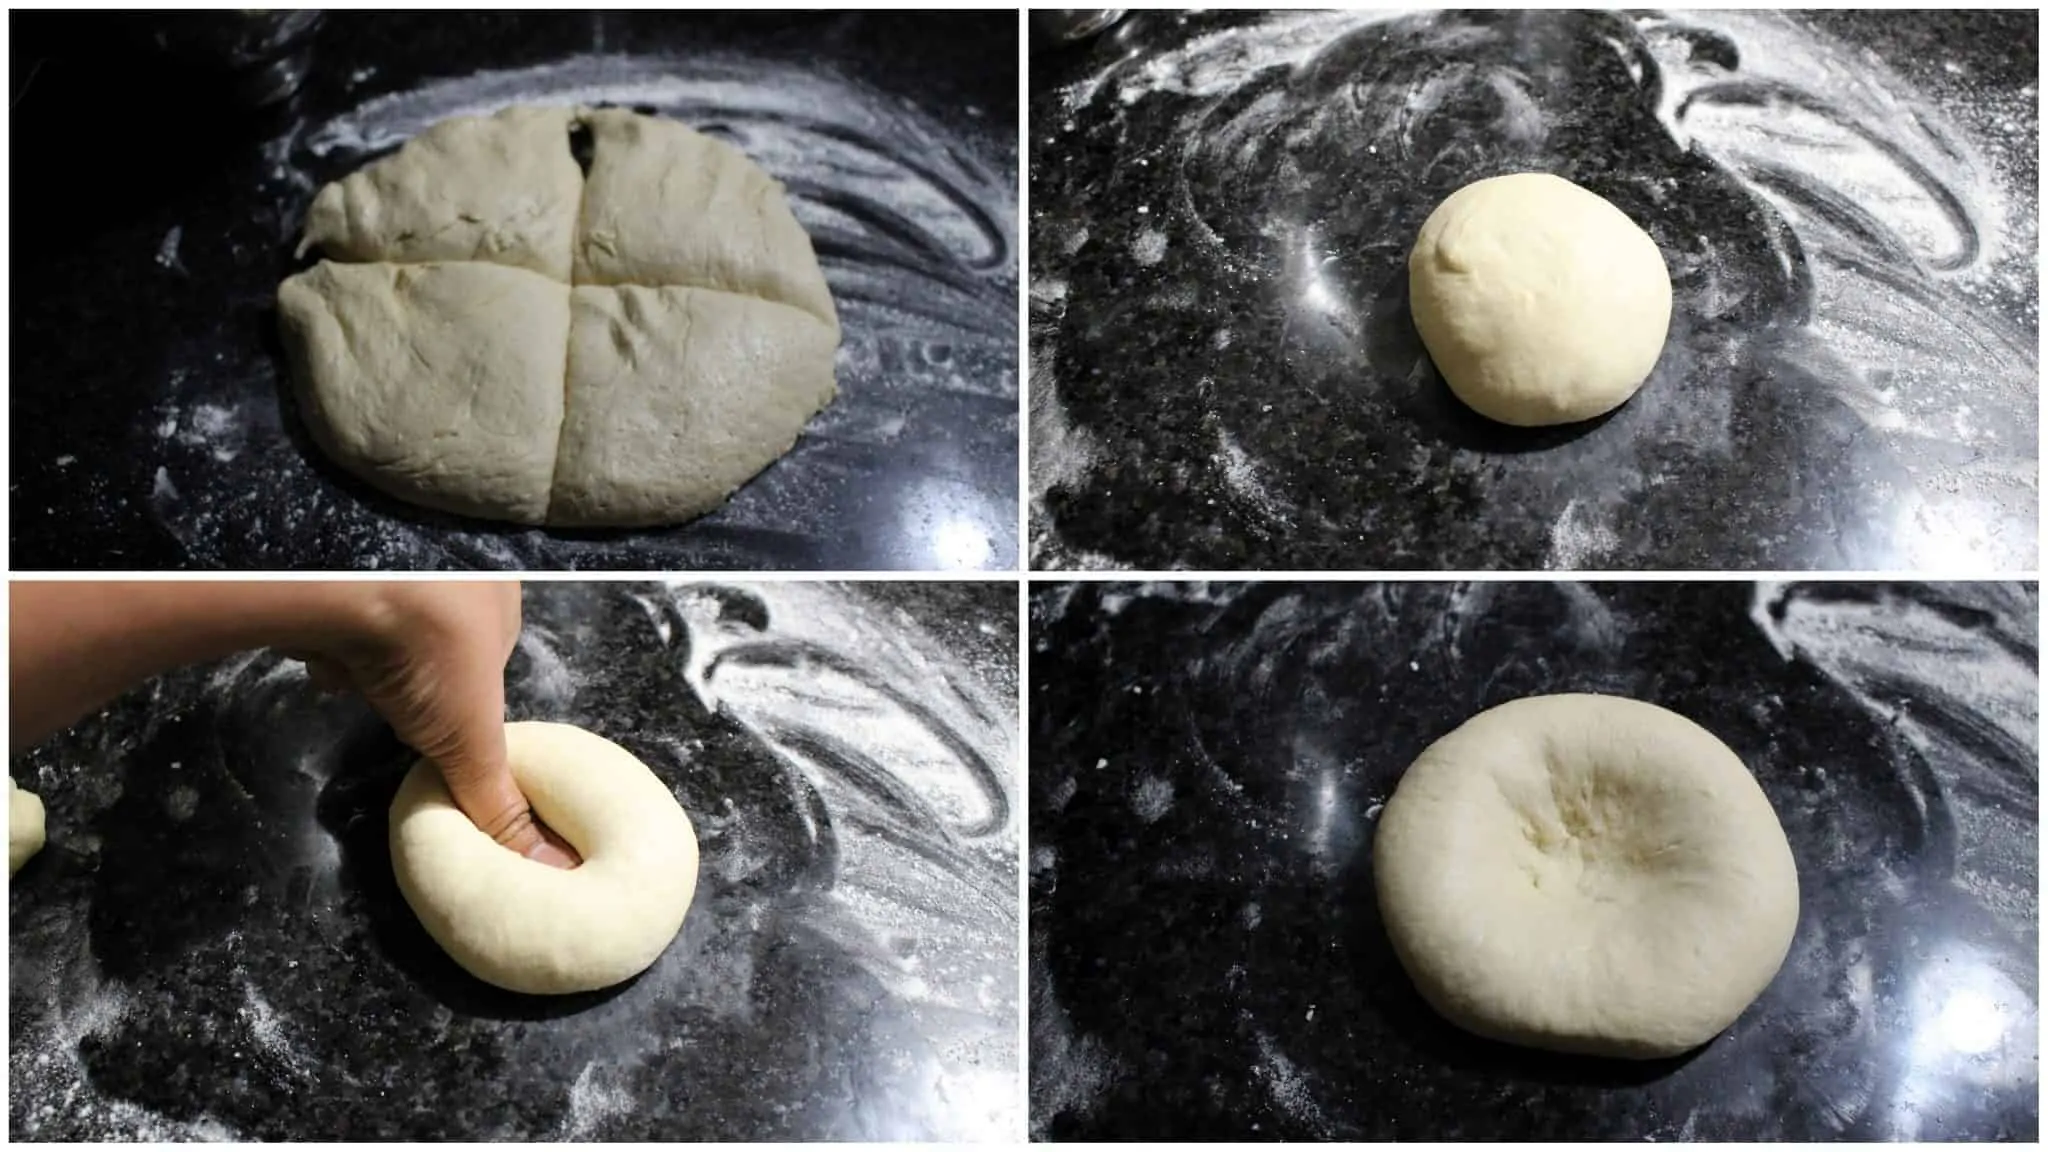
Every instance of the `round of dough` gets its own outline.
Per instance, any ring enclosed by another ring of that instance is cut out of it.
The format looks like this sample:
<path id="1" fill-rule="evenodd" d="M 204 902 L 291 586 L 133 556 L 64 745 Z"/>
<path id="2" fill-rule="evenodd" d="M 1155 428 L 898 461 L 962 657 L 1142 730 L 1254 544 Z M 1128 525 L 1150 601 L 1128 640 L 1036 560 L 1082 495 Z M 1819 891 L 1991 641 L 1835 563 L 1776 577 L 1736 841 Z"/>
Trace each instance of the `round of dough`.
<path id="1" fill-rule="evenodd" d="M 20 788 L 10 777 L 8 810 L 9 822 L 9 873 L 11 878 L 45 843 L 45 810 L 41 800 L 34 794 Z"/>
<path id="2" fill-rule="evenodd" d="M 1551 174 L 1522 173 L 1482 180 L 1458 189 L 1427 218 L 1408 259 L 1411 310 L 1424 345 L 1454 394 L 1477 413 L 1519 427 L 1586 421 L 1629 400 L 1648 377 L 1661 354 L 1670 322 L 1671 286 L 1664 259 L 1652 238 L 1606 199 Z"/>
<path id="3" fill-rule="evenodd" d="M 1664 708 L 1619 697 L 1576 694 L 1525 698 L 1482 712 L 1433 744 L 1409 767 L 1382 813 L 1372 850 L 1378 901 L 1394 950 L 1423 998 L 1457 1026 L 1493 1039 L 1560 1051 L 1635 1058 L 1671 1056 L 1703 1044 L 1733 1022 L 1767 987 L 1788 953 L 1798 918 L 1798 880 L 1791 852 L 1772 806 L 1738 756 L 1703 728 Z"/>
<path id="4" fill-rule="evenodd" d="M 277 310 L 301 412 L 316 444 L 343 468 L 399 499 L 460 514 L 550 526 L 621 527 L 677 523 L 710 511 L 792 447 L 808 422 L 834 395 L 839 323 L 828 285 L 782 186 L 738 149 L 675 121 L 619 109 L 514 106 L 489 117 L 459 117 L 436 124 L 392 154 L 322 189 L 308 214 L 301 251 L 317 247 L 327 259 L 280 285 Z M 589 133 L 589 171 L 576 164 L 570 138 Z"/>
<path id="5" fill-rule="evenodd" d="M 668 788 L 634 755 L 600 736 L 567 724 L 524 722 L 506 725 L 509 760 L 515 778 L 541 819 L 577 849 L 584 863 L 567 871 L 519 857 L 487 837 L 454 804 L 437 769 L 422 759 L 407 775 L 390 809 L 390 847 L 399 887 L 431 936 L 465 969 L 493 985 L 523 993 L 558 994 L 606 988 L 640 972 L 654 961 L 678 931 L 694 894 L 699 851 L 691 822 Z"/>

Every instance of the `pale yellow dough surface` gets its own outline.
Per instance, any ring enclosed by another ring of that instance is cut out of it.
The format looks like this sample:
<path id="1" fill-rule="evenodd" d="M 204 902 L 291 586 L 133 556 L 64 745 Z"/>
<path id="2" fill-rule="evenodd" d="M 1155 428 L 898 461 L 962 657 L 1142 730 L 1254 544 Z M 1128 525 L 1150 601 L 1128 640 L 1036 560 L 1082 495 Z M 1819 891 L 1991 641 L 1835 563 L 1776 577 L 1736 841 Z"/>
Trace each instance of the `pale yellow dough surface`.
<path id="1" fill-rule="evenodd" d="M 21 788 L 9 777 L 9 873 L 11 878 L 45 843 L 45 809 L 39 797 Z"/>
<path id="2" fill-rule="evenodd" d="M 1426 219 L 1408 259 L 1411 312 L 1428 352 L 1455 396 L 1485 417 L 1516 426 L 1554 425 L 1590 419 L 1623 404 L 1645 383 L 1661 355 L 1671 321 L 1672 293 L 1665 261 L 1652 238 L 1618 208 L 1598 195 L 1552 174 L 1520 173 L 1474 182 L 1448 196 Z"/>
<path id="3" fill-rule="evenodd" d="M 1672 1056 L 1704 1043 L 1729 1026 L 1766 989 L 1786 956 L 1799 918 L 1798 878 L 1790 848 L 1769 800 L 1740 759 L 1708 731 L 1670 711 L 1634 700 L 1600 695 L 1557 695 L 1517 700 L 1481 713 L 1433 744 L 1408 768 L 1381 814 L 1372 859 L 1381 913 L 1395 952 L 1425 1000 L 1453 1022 L 1482 1036 L 1547 1049 L 1633 1058 Z"/>
<path id="4" fill-rule="evenodd" d="M 578 726 L 523 721 L 505 726 L 513 776 L 541 819 L 576 848 L 584 863 L 569 871 L 521 858 L 491 840 L 455 806 L 437 769 L 422 760 L 405 778 L 389 812 L 391 853 L 400 889 L 430 935 L 465 969 L 489 983 L 520 993 L 561 994 L 609 987 L 642 971 L 660 955 L 680 928 L 694 895 L 699 856 L 692 823 L 665 784 L 629 751 Z"/>
<path id="5" fill-rule="evenodd" d="M 781 185 L 735 148 L 667 119 L 614 109 L 518 107 L 437 124 L 391 155 L 321 190 L 308 217 L 303 248 L 317 248 L 330 259 L 283 282 L 278 308 L 301 409 L 316 442 L 344 468 L 397 497 L 446 511 L 522 523 L 593 527 L 673 524 L 710 511 L 793 446 L 810 418 L 834 397 L 838 322 L 830 291 Z M 594 150 L 587 178 L 570 153 L 570 131 L 588 128 Z"/>

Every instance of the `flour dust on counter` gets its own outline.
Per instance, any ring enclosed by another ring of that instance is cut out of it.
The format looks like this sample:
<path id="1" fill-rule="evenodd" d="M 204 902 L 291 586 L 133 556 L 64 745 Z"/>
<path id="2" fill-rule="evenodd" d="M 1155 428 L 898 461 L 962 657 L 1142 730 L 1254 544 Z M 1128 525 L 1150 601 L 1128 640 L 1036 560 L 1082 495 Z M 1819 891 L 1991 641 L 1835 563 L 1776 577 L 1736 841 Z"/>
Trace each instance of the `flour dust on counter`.
<path id="1" fill-rule="evenodd" d="M 2037 551 L 2038 24 L 2025 12 L 1144 12 L 1088 43 L 1034 53 L 1030 143 L 1031 551 L 1036 568 L 2031 570 Z M 1543 432 L 1500 426 L 1464 409 L 1447 391 L 1411 323 L 1404 262 L 1429 211 L 1464 184 L 1520 171 L 1558 174 L 1608 199 L 1649 232 L 1670 268 L 1675 307 L 1663 356 L 1637 396 L 1609 415 Z"/>
<path id="2" fill-rule="evenodd" d="M 1034 583 L 1030 603 L 1029 936 L 1030 1130 L 1046 1140 L 2032 1140 L 2038 1137 L 2038 588 L 2032 584 L 1422 582 L 1418 583 Z M 1547 1053 L 1473 1036 L 1437 1014 L 1411 984 L 1383 921 L 1372 855 L 1385 808 L 1410 764 L 1470 718 L 1514 699 L 1586 692 L 1652 703 L 1698 725 L 1735 755 L 1769 802 L 1797 868 L 1797 917 L 1783 965 L 1727 1029 L 1681 1055 L 1634 1061 Z"/>
<path id="3" fill-rule="evenodd" d="M 430 939 L 397 890 L 386 813 L 413 757 L 359 701 L 316 693 L 298 663 L 265 652 L 162 677 L 12 764 L 14 777 L 48 800 L 50 841 L 12 883 L 10 1133 L 17 1139 L 1009 1140 L 1019 1131 L 1016 596 L 998 584 L 800 585 L 547 583 L 526 586 L 524 629 L 506 675 L 510 717 L 575 723 L 630 750 L 672 791 L 696 827 L 702 853 L 696 892 L 678 937 L 641 976 L 599 991 L 541 998 L 502 991 L 466 973 Z"/>

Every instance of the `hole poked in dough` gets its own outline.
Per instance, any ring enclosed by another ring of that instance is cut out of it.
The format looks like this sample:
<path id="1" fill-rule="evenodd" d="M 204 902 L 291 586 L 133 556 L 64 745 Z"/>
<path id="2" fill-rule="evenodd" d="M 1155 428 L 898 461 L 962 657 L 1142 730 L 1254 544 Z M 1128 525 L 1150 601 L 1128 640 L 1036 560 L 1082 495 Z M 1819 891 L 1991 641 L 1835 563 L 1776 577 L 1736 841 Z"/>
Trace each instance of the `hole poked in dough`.
<path id="1" fill-rule="evenodd" d="M 561 994 L 608 988 L 646 969 L 674 938 L 693 899 L 698 868 L 698 847 L 691 822 L 668 788 L 643 763 L 620 746 L 574 725 L 527 722 L 506 725 L 507 753 L 514 776 L 542 820 L 576 848 L 584 863 L 569 871 L 519 857 L 491 840 L 456 807 L 437 768 L 423 760 L 406 776 L 390 809 L 390 844 L 399 888 L 431 937 L 462 967 L 489 983 L 518 993 Z"/>
<path id="2" fill-rule="evenodd" d="M 1374 843 L 1375 887 L 1391 944 L 1424 999 L 1451 1021 L 1482 1036 L 1561 1051 L 1643 1058 L 1675 1055 L 1705 1042 L 1733 1022 L 1770 982 L 1788 951 L 1798 919 L 1797 873 L 1775 811 L 1741 760 L 1703 728 L 1662 708 L 1613 696 L 1563 695 L 1518 700 L 1482 713 L 1430 746 L 1408 769 L 1381 816 Z"/>

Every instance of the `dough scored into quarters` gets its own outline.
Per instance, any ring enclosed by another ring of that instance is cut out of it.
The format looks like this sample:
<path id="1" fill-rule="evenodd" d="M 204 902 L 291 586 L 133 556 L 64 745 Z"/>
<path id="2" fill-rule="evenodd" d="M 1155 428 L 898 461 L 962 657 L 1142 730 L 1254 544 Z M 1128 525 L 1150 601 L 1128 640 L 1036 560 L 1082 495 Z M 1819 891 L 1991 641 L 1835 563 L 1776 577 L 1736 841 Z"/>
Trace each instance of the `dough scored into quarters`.
<path id="1" fill-rule="evenodd" d="M 405 500 L 446 511 L 540 522 L 546 515 L 563 413 L 562 375 L 569 335 L 569 288 L 525 270 L 480 263 L 347 265 L 324 262 L 280 287 L 279 307 L 300 405 L 312 436 L 329 456 L 369 483 Z"/>
<path id="2" fill-rule="evenodd" d="M 567 871 L 519 857 L 491 840 L 455 806 L 436 767 L 421 760 L 404 779 L 390 810 L 390 850 L 400 890 L 430 935 L 461 966 L 485 982 L 519 993 L 563 994 L 609 987 L 635 975 L 653 963 L 677 934 L 694 896 L 699 857 L 692 823 L 667 787 L 638 758 L 612 742 L 571 724 L 523 722 L 506 724 L 508 758 L 515 778 L 542 821 L 574 846 L 584 863 Z"/>
<path id="3" fill-rule="evenodd" d="M 1661 354 L 1671 321 L 1672 293 L 1667 267 L 1654 240 L 1619 209 L 1598 195 L 1552 174 L 1520 173 L 1474 182 L 1448 196 L 1426 219 L 1408 259 L 1411 313 L 1426 348 L 1450 389 L 1463 403 L 1490 419 L 1517 426 L 1555 425 L 1590 419 L 1624 404 L 1646 382 Z"/>
<path id="4" fill-rule="evenodd" d="M 8 806 L 9 828 L 9 870 L 10 878 L 19 871 L 31 857 L 43 848 L 46 842 L 44 805 L 36 795 L 23 789 L 10 777 Z"/>
<path id="5" fill-rule="evenodd" d="M 1733 1023 L 1770 983 L 1787 955 L 1798 922 L 1797 870 L 1775 811 L 1740 759 L 1705 729 L 1668 710 L 1622 697 L 1561 695 L 1520 699 L 1481 713 L 1426 749 L 1405 773 L 1381 815 L 1372 852 L 1378 901 L 1395 952 L 1424 999 L 1451 1022 L 1484 1037 L 1559 1051 L 1632 1058 L 1673 1056 L 1701 1045 Z"/>
<path id="6" fill-rule="evenodd" d="M 586 527 L 637 527 L 679 522 L 710 511 L 793 446 L 810 418 L 835 396 L 836 311 L 807 236 L 790 212 L 781 186 L 736 149 L 674 122 L 621 110 L 519 108 L 439 123 L 392 155 L 322 190 L 307 224 L 306 243 L 362 265 L 326 261 L 279 287 L 287 355 L 316 443 L 346 469 L 392 495 L 446 511 L 523 523 Z M 436 282 L 431 296 L 394 270 L 425 258 L 425 268 L 490 270 Z M 588 125 L 594 150 L 587 180 L 569 152 L 569 129 Z M 494 417 L 531 414 L 531 424 L 467 429 L 461 422 L 475 411 Z M 511 278 L 526 270 L 546 277 L 547 289 Z M 536 392 L 551 377 L 555 399 L 546 405 Z M 564 163 L 573 187 L 562 196 Z"/>

